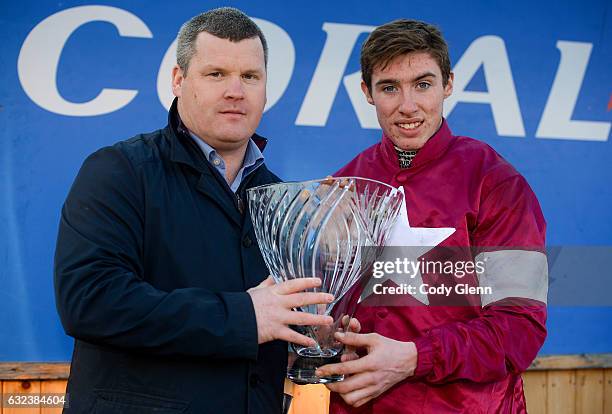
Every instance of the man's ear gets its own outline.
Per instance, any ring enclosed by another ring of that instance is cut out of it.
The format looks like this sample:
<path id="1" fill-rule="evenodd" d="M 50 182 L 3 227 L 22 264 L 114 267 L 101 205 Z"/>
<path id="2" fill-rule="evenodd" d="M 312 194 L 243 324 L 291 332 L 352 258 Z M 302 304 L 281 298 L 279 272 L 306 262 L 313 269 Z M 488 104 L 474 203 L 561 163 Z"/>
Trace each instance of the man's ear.
<path id="1" fill-rule="evenodd" d="M 175 66 L 172 69 L 172 91 L 174 96 L 179 97 L 181 96 L 182 90 L 182 83 L 184 78 L 183 74 L 183 70 L 177 65 L 173 65 Z"/>
<path id="2" fill-rule="evenodd" d="M 372 105 L 374 105 L 374 101 L 372 97 L 368 87 L 364 81 L 362 79 L 361 84 L 361 88 L 367 100 L 367 102 L 371 104 Z"/>
<path id="3" fill-rule="evenodd" d="M 444 88 L 444 97 L 445 99 L 449 97 L 452 94 L 453 90 L 454 73 L 452 71 L 449 75 L 449 78 L 445 87 Z"/>

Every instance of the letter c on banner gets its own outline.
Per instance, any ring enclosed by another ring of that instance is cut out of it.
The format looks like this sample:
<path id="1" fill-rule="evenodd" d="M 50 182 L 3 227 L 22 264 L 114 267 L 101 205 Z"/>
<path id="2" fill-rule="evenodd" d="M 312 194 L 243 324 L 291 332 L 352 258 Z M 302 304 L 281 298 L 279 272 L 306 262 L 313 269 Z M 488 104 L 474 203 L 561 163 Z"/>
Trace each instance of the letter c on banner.
<path id="1" fill-rule="evenodd" d="M 260 28 L 265 35 L 269 51 L 268 55 L 267 74 L 267 102 L 263 112 L 265 112 L 275 105 L 282 96 L 286 89 L 289 83 L 293 72 L 295 61 L 295 49 L 292 41 L 289 35 L 279 26 L 266 20 L 255 18 L 251 18 Z M 176 63 L 176 54 L 177 42 L 175 39 L 167 50 L 162 60 L 159 70 L 157 80 L 157 89 L 159 99 L 164 108 L 169 109 L 173 100 L 173 95 L 171 85 L 171 72 L 173 67 Z"/>
<path id="2" fill-rule="evenodd" d="M 83 103 L 76 103 L 65 100 L 60 94 L 57 88 L 56 78 L 58 65 L 61 54 L 67 40 L 76 29 L 89 22 L 98 21 L 109 22 L 117 28 L 119 34 L 124 37 L 153 38 L 152 34 L 144 22 L 134 15 L 122 9 L 106 6 L 82 6 L 67 9 L 54 14 L 41 21 L 27 36 L 22 46 L 17 63 L 18 74 L 22 87 L 31 100 L 46 110 L 63 115 L 76 116 L 92 116 L 105 114 L 117 110 L 126 105 L 137 95 L 138 91 L 134 90 L 104 88 L 95 99 Z"/>

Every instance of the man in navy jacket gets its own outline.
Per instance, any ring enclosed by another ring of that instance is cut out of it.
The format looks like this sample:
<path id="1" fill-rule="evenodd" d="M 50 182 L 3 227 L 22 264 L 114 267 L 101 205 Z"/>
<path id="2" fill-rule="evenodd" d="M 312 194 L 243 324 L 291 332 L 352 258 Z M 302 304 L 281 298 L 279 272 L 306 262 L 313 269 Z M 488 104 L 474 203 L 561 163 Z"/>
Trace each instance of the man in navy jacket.
<path id="1" fill-rule="evenodd" d="M 286 340 L 312 347 L 313 341 L 290 329 L 289 325 L 330 323 L 331 318 L 292 311 L 295 306 L 331 302 L 330 294 L 301 292 L 317 285 L 318 279 L 302 279 L 275 285 L 270 278 L 258 247 L 245 201 L 246 189 L 280 180 L 263 165 L 264 139 L 254 134 L 265 105 L 267 48 L 263 34 L 251 20 L 237 9 L 220 8 L 195 17 L 180 28 L 177 50 L 177 65 L 173 68 L 172 85 L 175 98 L 166 128 L 124 141 L 93 153 L 83 164 L 62 210 L 55 260 L 55 286 L 57 306 L 65 331 L 76 339 L 69 382 L 66 412 L 101 413 L 113 412 L 132 413 L 269 413 L 280 412 L 287 356 Z"/>

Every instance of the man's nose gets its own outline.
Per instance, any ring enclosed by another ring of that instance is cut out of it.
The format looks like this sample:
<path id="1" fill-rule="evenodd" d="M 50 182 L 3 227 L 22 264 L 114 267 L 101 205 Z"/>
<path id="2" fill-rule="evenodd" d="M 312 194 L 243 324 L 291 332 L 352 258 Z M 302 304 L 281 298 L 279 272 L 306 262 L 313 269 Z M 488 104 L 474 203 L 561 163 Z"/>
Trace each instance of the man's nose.
<path id="1" fill-rule="evenodd" d="M 402 99 L 400 104 L 399 111 L 404 114 L 410 114 L 416 112 L 418 109 L 413 94 L 412 90 L 407 90 L 402 93 L 401 99 Z"/>
<path id="2" fill-rule="evenodd" d="M 225 93 L 224 97 L 228 99 L 240 99 L 244 98 L 244 86 L 242 80 L 240 76 L 230 76 L 227 80 Z"/>

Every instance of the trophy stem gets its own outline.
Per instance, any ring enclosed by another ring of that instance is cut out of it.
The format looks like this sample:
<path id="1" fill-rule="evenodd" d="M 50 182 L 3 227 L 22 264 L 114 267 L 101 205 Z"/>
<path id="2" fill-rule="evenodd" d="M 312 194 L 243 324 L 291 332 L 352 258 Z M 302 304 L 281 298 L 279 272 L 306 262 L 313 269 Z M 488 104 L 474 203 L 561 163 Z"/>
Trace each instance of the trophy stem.
<path id="1" fill-rule="evenodd" d="M 287 377 L 297 385 L 329 383 L 341 381 L 344 379 L 344 375 L 334 375 L 323 377 L 316 376 L 315 372 L 317 368 L 329 364 L 341 362 L 341 353 L 330 357 L 298 356 L 291 366 L 287 371 Z"/>

